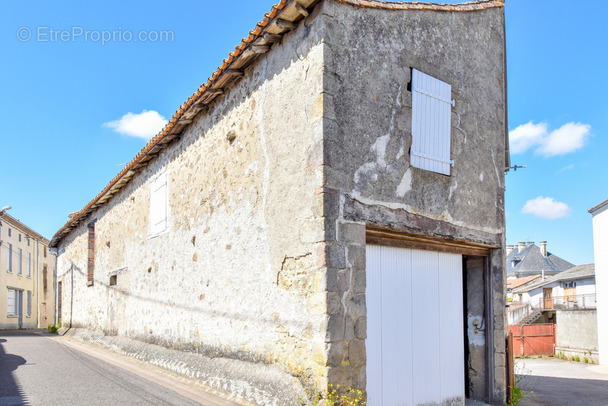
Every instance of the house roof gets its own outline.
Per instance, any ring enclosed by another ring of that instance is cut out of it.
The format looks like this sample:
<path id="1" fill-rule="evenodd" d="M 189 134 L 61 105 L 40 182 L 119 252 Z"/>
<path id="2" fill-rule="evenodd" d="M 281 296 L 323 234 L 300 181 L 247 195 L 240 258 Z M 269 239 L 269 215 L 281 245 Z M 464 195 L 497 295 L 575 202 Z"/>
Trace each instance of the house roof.
<path id="1" fill-rule="evenodd" d="M 10 224 L 14 227 L 20 229 L 23 233 L 27 234 L 45 244 L 48 245 L 49 241 L 48 239 L 33 230 L 24 224 L 7 213 L 5 213 L 0 217 L 0 221 L 6 221 L 6 223 Z"/>
<path id="2" fill-rule="evenodd" d="M 536 279 L 541 277 L 540 273 L 539 275 L 533 275 L 525 277 L 513 279 L 507 281 L 507 288 L 510 289 L 515 289 L 532 281 Z"/>
<path id="3" fill-rule="evenodd" d="M 51 240 L 51 246 L 55 247 L 66 235 L 85 221 L 91 213 L 106 203 L 129 183 L 133 177 L 149 164 L 154 158 L 182 135 L 184 131 L 198 116 L 206 111 L 211 103 L 225 92 L 245 74 L 245 69 L 270 49 L 275 42 L 280 42 L 283 35 L 295 28 L 301 20 L 307 17 L 314 6 L 324 0 L 279 0 L 249 34 L 234 49 L 205 83 L 200 86 L 197 91 L 182 104 L 162 130 L 146 144 L 143 148 L 105 188 L 81 210 L 74 212 L 66 224 L 59 229 Z M 367 0 L 332 0 L 345 4 L 349 4 L 358 7 L 397 10 L 411 9 L 456 12 L 474 11 L 504 6 L 503 1 L 491 0 L 482 0 L 456 4 L 441 4 L 410 2 L 398 2 Z"/>
<path id="4" fill-rule="evenodd" d="M 541 253 L 540 248 L 533 243 L 529 243 L 525 248 L 519 251 L 513 251 L 507 255 L 507 275 L 526 273 L 531 274 L 539 274 L 543 273 L 555 274 L 567 270 L 575 265 L 548 251 L 546 257 Z"/>
<path id="5" fill-rule="evenodd" d="M 592 214 L 598 210 L 608 205 L 608 199 L 604 200 L 604 201 L 588 210 L 588 212 Z"/>
<path id="6" fill-rule="evenodd" d="M 523 286 L 517 289 L 514 289 L 513 293 L 520 293 L 527 292 L 554 282 L 571 281 L 586 279 L 595 278 L 595 268 L 593 263 L 589 264 L 586 264 L 573 267 L 569 269 L 544 280 L 540 280 L 527 286 Z"/>

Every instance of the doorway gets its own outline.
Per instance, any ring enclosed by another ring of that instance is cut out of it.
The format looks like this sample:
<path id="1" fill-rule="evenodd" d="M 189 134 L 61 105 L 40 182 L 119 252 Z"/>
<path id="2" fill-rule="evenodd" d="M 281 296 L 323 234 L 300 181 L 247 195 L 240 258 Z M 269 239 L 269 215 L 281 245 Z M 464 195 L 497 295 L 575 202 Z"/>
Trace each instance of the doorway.
<path id="1" fill-rule="evenodd" d="M 462 255 L 451 253 L 373 245 L 367 245 L 367 287 L 366 294 L 368 331 L 366 343 L 367 357 L 367 383 L 368 405 L 442 404 L 448 401 L 465 401 L 465 387 Z"/>
<path id="2" fill-rule="evenodd" d="M 544 301 L 543 307 L 546 309 L 552 309 L 553 307 L 552 290 L 554 289 L 550 288 L 543 288 L 543 303 Z"/>

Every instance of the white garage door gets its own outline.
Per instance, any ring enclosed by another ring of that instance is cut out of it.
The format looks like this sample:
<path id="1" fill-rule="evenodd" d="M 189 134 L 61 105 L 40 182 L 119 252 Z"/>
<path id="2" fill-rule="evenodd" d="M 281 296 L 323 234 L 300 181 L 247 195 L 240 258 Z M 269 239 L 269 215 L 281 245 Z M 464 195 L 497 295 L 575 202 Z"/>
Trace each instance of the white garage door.
<path id="1" fill-rule="evenodd" d="M 367 389 L 369 406 L 379 406 L 437 404 L 464 404 L 464 349 L 463 326 L 462 257 L 457 254 L 379 246 L 367 246 L 367 289 L 366 293 L 368 328 L 366 344 L 367 354 Z"/>

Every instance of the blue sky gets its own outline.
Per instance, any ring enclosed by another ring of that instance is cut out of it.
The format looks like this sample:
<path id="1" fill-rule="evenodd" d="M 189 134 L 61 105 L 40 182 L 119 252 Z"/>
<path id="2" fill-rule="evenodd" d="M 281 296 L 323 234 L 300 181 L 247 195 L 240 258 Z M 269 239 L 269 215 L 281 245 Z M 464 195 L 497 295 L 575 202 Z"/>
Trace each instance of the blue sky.
<path id="1" fill-rule="evenodd" d="M 145 144 L 144 136 L 170 116 L 209 76 L 271 6 L 273 2 L 257 1 L 205 2 L 198 1 L 94 2 L 24 0 L 0 3 L 0 49 L 4 50 L 0 72 L 0 114 L 2 118 L 0 168 L 0 206 L 12 204 L 11 214 L 49 238 L 67 221 L 67 214 L 85 206 Z M 605 156 L 608 147 L 605 135 L 608 130 L 608 80 L 608 54 L 605 42 L 608 34 L 601 1 L 589 1 L 578 7 L 573 2 L 538 0 L 506 0 L 509 122 L 512 137 L 512 163 L 528 167 L 507 174 L 507 242 L 548 240 L 548 250 L 576 264 L 593 261 L 591 216 L 586 211 L 608 197 L 605 183 L 608 173 Z"/>

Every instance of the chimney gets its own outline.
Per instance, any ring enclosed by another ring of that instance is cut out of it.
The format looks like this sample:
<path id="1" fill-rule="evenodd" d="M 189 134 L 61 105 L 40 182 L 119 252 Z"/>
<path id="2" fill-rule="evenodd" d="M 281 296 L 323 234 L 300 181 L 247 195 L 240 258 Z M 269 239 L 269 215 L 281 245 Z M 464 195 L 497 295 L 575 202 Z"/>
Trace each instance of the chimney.
<path id="1" fill-rule="evenodd" d="M 524 241 L 518 243 L 518 252 L 522 252 L 525 248 L 526 246 L 526 242 L 522 242 Z"/>
<path id="2" fill-rule="evenodd" d="M 508 255 L 512 253 L 514 248 L 514 246 L 512 245 L 507 245 L 506 248 L 506 255 Z"/>
<path id="3" fill-rule="evenodd" d="M 547 251 L 547 241 L 540 241 L 540 251 L 543 256 L 544 257 L 546 258 L 548 254 Z"/>

